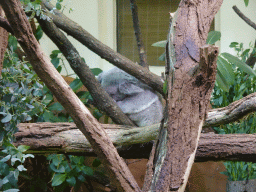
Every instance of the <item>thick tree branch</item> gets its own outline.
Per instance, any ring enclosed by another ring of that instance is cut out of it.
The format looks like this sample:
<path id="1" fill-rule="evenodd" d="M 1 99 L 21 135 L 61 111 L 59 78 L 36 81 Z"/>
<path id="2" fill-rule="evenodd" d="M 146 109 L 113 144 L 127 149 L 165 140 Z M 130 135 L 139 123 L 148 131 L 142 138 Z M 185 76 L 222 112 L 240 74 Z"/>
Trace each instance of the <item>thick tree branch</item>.
<path id="1" fill-rule="evenodd" d="M 164 95 L 163 90 L 163 82 L 160 77 L 151 72 L 147 69 L 135 63 L 118 53 L 113 50 L 109 47 L 105 45 L 95 38 L 75 22 L 71 20 L 63 14 L 56 10 L 54 10 L 54 14 L 50 14 L 50 16 L 57 27 L 58 27 L 76 39 L 91 50 L 97 54 L 102 58 L 105 59 L 114 65 L 127 72 L 151 87 L 155 90 Z M 42 3 L 48 8 L 46 9 L 52 10 L 53 6 L 46 1 L 47 0 L 42 0 Z"/>
<path id="2" fill-rule="evenodd" d="M 238 6 L 234 6 L 232 7 L 233 9 L 241 19 L 243 19 L 248 25 L 252 27 L 256 30 L 256 24 L 253 22 L 240 11 L 237 7 Z"/>
<path id="3" fill-rule="evenodd" d="M 208 114 L 208 116 L 204 123 L 204 127 L 216 126 L 233 122 L 238 120 L 242 118 L 248 114 L 256 111 L 256 93 L 253 93 L 239 100 L 232 103 L 226 107 L 215 109 L 211 109 Z"/>
<path id="4" fill-rule="evenodd" d="M 161 129 L 155 158 L 154 170 L 154 174 L 150 191 L 184 191 L 194 159 L 201 131 L 206 115 L 212 90 L 214 86 L 216 71 L 216 65 L 218 50 L 216 47 L 204 47 L 212 20 L 222 4 L 222 0 L 208 0 L 204 1 L 196 0 L 181 0 L 179 7 L 174 18 L 172 26 L 173 30 L 171 42 L 174 48 L 175 54 L 173 59 L 175 70 L 175 76 L 174 83 L 171 75 L 169 86 L 167 105 L 168 105 L 168 124 L 167 129 Z M 190 72 L 197 67 L 195 74 Z M 168 50 L 170 56 L 172 50 Z"/>
<path id="5" fill-rule="evenodd" d="M 140 61 L 140 65 L 148 68 L 147 57 L 146 51 L 143 42 L 141 32 L 139 21 L 138 12 L 138 8 L 136 2 L 136 0 L 130 0 L 132 14 L 133 24 L 135 34 L 137 42 L 138 49 Z"/>
<path id="6" fill-rule="evenodd" d="M 95 104 L 97 108 L 105 112 L 112 120 L 118 124 L 129 125 L 135 125 L 122 111 L 115 102 L 107 93 L 102 87 L 93 74 L 90 69 L 86 64 L 81 58 L 77 50 L 62 32 L 58 29 L 54 23 L 46 20 L 42 20 L 38 16 L 37 19 L 42 28 L 45 33 L 56 45 L 63 54 L 76 74 L 78 75 L 83 84 L 88 90 L 92 96 L 94 100 L 94 104 Z"/>
<path id="7" fill-rule="evenodd" d="M 0 26 L 12 34 L 13 34 L 13 30 L 9 23 L 7 19 L 6 19 L 2 16 L 0 16 Z"/>
<path id="8" fill-rule="evenodd" d="M 32 152 L 34 154 L 57 153 L 65 153 L 92 156 L 96 156 L 90 144 L 85 138 L 84 136 L 74 123 L 22 123 L 18 125 L 19 131 L 15 134 L 16 138 L 15 145 L 26 145 L 30 146 L 28 153 Z M 202 133 L 199 141 L 199 145 L 196 154 L 196 161 L 208 161 L 212 160 L 214 161 L 231 160 L 256 162 L 256 134 L 226 134 Z M 102 125 L 114 144 L 118 149 L 120 154 L 125 158 L 148 158 L 153 143 L 143 144 L 149 141 L 142 138 L 144 133 L 152 140 L 156 139 L 159 129 L 159 124 L 150 127 L 130 128 L 132 127 L 109 124 Z M 120 148 L 120 146 L 126 146 L 129 145 L 129 148 Z M 140 143 L 143 145 L 133 145 L 136 143 Z M 118 138 L 123 135 L 122 139 Z M 147 132 L 151 129 L 150 133 Z"/>
<path id="9" fill-rule="evenodd" d="M 4 55 L 8 44 L 8 33 L 5 29 L 0 27 L 0 76 L 1 78 L 1 74 L 3 66 Z M 2 17 L 3 19 L 4 13 L 4 12 L 1 7 L 0 5 L 0 21 Z"/>
<path id="10" fill-rule="evenodd" d="M 118 154 L 112 142 L 98 121 L 93 117 L 89 111 L 74 93 L 51 63 L 49 58 L 44 54 L 34 36 L 26 15 L 21 6 L 20 0 L 10 0 L 6 1 L 0 1 L 8 20 L 14 31 L 14 33 L 18 41 L 27 55 L 31 64 L 38 75 L 47 86 L 62 105 L 70 114 L 77 126 L 86 137 L 90 143 L 98 157 L 101 159 L 108 172 L 112 185 L 116 187 L 118 191 L 140 191 L 140 190 L 135 180 L 123 160 Z"/>

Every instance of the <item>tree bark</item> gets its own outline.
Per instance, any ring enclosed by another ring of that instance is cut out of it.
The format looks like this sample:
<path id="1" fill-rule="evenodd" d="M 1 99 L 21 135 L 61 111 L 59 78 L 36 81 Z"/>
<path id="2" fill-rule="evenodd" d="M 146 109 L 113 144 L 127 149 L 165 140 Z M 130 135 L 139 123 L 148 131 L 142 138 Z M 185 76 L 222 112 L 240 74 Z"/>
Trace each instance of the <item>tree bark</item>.
<path id="1" fill-rule="evenodd" d="M 4 54 L 6 50 L 8 43 L 8 33 L 4 28 L 0 28 L 0 77 L 1 75 L 1 74 L 3 66 Z M 4 16 L 4 12 L 1 7 L 0 5 L 0 18 L 3 18 Z"/>
<path id="2" fill-rule="evenodd" d="M 56 10 L 54 10 L 54 14 L 50 14 L 50 18 L 51 17 L 55 25 L 76 39 L 80 42 L 98 55 L 102 58 L 108 61 L 114 65 L 135 77 L 151 87 L 155 90 L 164 95 L 163 90 L 163 82 L 161 78 L 148 70 L 148 69 L 141 66 L 135 63 L 118 53 L 113 50 L 109 47 L 105 45 L 95 38 L 75 22 L 71 20 L 63 14 Z M 42 3 L 48 8 L 46 9 L 52 10 L 53 6 L 45 0 L 42 0 Z"/>
<path id="3" fill-rule="evenodd" d="M 107 134 L 97 120 L 93 117 L 89 111 L 74 93 L 51 63 L 49 58 L 44 54 L 34 36 L 26 15 L 21 6 L 20 0 L 10 0 L 6 1 L 0 1 L 8 20 L 18 41 L 27 55 L 31 64 L 38 75 L 62 105 L 70 114 L 77 126 L 86 137 L 90 143 L 98 157 L 101 159 L 107 170 L 112 185 L 117 188 L 118 191 L 140 191 L 140 190 L 136 182 L 122 158 L 118 154 L 116 149 Z"/>
<path id="4" fill-rule="evenodd" d="M 46 20 L 43 20 L 37 17 L 39 23 L 45 33 L 56 45 L 63 54 L 69 63 L 71 67 L 78 76 L 82 82 L 85 87 L 87 88 L 91 95 L 97 108 L 105 112 L 114 122 L 118 124 L 129 125 L 133 126 L 135 125 L 122 111 L 117 104 L 108 94 L 102 87 L 93 74 L 90 69 L 86 64 L 81 58 L 78 51 L 76 49 L 63 33 L 58 29 L 54 23 Z"/>
<path id="5" fill-rule="evenodd" d="M 169 87 L 167 104 L 168 106 L 168 122 L 167 129 L 163 128 L 160 131 L 158 144 L 156 150 L 154 169 L 154 174 L 150 191 L 184 191 L 186 184 L 194 159 L 202 126 L 205 119 L 208 106 L 212 90 L 214 86 L 216 73 L 216 65 L 218 50 L 214 47 L 204 47 L 210 26 L 210 25 L 222 2 L 221 0 L 211 1 L 200 1 L 184 0 L 181 1 L 172 25 L 173 32 L 171 41 L 175 50 L 175 55 L 172 59 L 175 69 L 175 75 L 173 83 L 173 77 L 169 77 Z M 198 50 L 202 47 L 202 53 Z M 170 56 L 172 56 L 172 50 L 170 50 Z"/>
<path id="6" fill-rule="evenodd" d="M 26 145 L 30 146 L 28 153 L 38 154 L 53 153 L 60 153 L 93 156 L 97 155 L 93 151 L 89 142 L 85 138 L 81 131 L 78 129 L 74 123 L 22 123 L 18 125 L 19 130 L 15 135 L 16 139 L 15 146 Z M 195 161 L 199 162 L 210 161 L 221 161 L 225 160 L 240 161 L 245 161 L 256 162 L 256 134 L 226 134 L 202 133 L 200 138 L 198 147 L 197 149 Z M 131 159 L 140 158 L 149 158 L 149 154 L 153 143 L 144 144 L 150 141 L 156 139 L 159 131 L 159 124 L 152 126 L 149 128 L 145 127 L 141 128 L 132 128 L 128 126 L 123 126 L 111 124 L 102 124 L 102 125 L 121 155 L 126 159 L 133 158 Z M 143 137 L 143 133 L 146 133 L 147 140 Z M 130 146 L 123 148 L 119 146 Z M 137 143 L 143 145 L 133 145 Z"/>

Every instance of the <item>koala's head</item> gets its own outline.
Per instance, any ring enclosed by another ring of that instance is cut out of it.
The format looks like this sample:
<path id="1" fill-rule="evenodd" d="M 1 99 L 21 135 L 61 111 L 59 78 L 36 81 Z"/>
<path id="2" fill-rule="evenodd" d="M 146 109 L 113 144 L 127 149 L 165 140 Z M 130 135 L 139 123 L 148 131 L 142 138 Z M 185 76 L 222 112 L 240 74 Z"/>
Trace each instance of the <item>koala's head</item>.
<path id="1" fill-rule="evenodd" d="M 120 101 L 127 97 L 145 91 L 141 87 L 142 83 L 139 82 L 139 80 L 120 69 L 116 67 L 112 68 L 112 69 L 102 72 L 97 78 L 103 87 L 110 96 L 116 101 Z"/>

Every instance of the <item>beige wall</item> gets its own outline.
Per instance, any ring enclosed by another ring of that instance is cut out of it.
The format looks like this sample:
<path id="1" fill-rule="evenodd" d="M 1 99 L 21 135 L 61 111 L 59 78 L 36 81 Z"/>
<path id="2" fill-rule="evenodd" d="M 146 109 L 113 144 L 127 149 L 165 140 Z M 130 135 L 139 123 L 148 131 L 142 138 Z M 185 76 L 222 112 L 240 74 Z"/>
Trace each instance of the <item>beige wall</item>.
<path id="1" fill-rule="evenodd" d="M 64 12 L 65 14 L 80 25 L 95 37 L 116 51 L 116 0 L 76 0 L 71 2 L 66 0 L 68 8 L 75 8 L 73 12 L 69 13 L 67 8 Z M 247 16 L 256 22 L 256 1 L 250 1 L 248 7 L 245 7 L 243 0 L 224 0 L 223 4 L 215 20 L 215 29 L 221 31 L 222 35 L 221 41 L 219 44 L 221 52 L 227 52 L 234 53 L 229 47 L 229 44 L 234 41 L 240 42 L 244 42 L 246 47 L 249 47 L 249 42 L 253 42 L 256 37 L 256 31 L 239 18 L 233 11 L 232 6 L 235 5 Z M 91 68 L 98 67 L 105 70 L 113 66 L 95 54 L 70 36 L 68 36 L 71 42 L 72 42 L 86 62 Z M 45 35 L 40 42 L 45 52 L 49 55 L 56 47 Z M 158 67 L 154 66 L 149 69 L 159 75 L 164 71 L 164 67 Z M 69 71 L 68 74 L 72 73 L 68 63 L 66 65 Z M 62 74 L 65 74 L 64 69 Z"/>
<path id="2" fill-rule="evenodd" d="M 221 52 L 228 52 L 232 54 L 236 54 L 235 53 L 229 46 L 231 42 L 243 42 L 246 49 L 247 48 L 248 48 L 251 41 L 253 44 L 256 38 L 256 30 L 251 27 L 247 24 L 236 14 L 232 8 L 232 6 L 236 5 L 241 11 L 243 13 L 249 18 L 253 21 L 256 22 L 256 1 L 249 1 L 249 3 L 248 7 L 245 7 L 244 2 L 243 0 L 224 0 L 221 8 L 219 12 L 216 17 L 216 30 L 221 31 L 222 37 L 221 36 L 221 41 L 219 44 Z"/>

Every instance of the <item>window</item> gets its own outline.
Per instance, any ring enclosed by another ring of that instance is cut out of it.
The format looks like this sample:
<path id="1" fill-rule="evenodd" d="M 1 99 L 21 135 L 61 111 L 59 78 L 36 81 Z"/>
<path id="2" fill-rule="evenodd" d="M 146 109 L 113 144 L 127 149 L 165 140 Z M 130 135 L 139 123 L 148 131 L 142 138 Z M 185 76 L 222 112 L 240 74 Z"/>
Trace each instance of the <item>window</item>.
<path id="1" fill-rule="evenodd" d="M 159 56 L 164 53 L 164 48 L 151 47 L 153 43 L 167 39 L 167 35 L 169 24 L 169 12 L 175 12 L 179 4 L 180 0 L 137 0 L 138 11 L 139 19 L 143 41 L 147 54 L 148 63 L 152 66 L 164 66 L 166 62 L 158 60 Z M 140 62 L 139 58 L 137 44 L 136 39 L 134 33 L 132 17 L 130 6 L 130 0 L 117 0 L 117 48 L 118 52 L 135 62 Z M 214 28 L 214 21 L 210 29 L 213 30 Z"/>
<path id="2" fill-rule="evenodd" d="M 172 1 L 168 0 L 137 0 L 139 19 L 143 41 L 147 53 L 147 57 L 149 65 L 163 66 L 166 63 L 163 61 L 159 61 L 158 58 L 160 55 L 164 53 L 164 48 L 151 47 L 153 43 L 167 39 L 167 35 L 169 24 L 169 12 L 175 11 L 179 4 L 179 0 Z M 117 0 L 117 48 L 118 52 L 135 62 L 140 62 L 139 58 L 137 44 L 134 32 L 132 17 L 129 0 Z"/>

